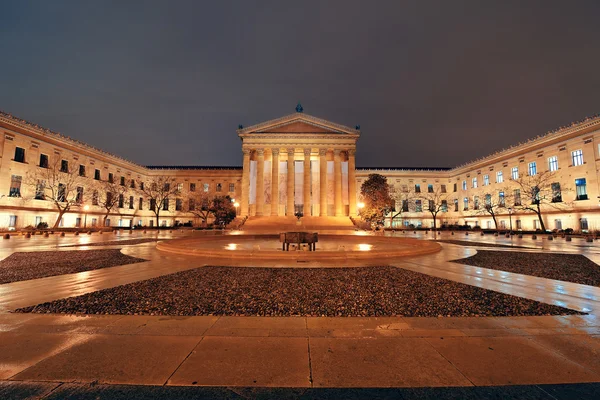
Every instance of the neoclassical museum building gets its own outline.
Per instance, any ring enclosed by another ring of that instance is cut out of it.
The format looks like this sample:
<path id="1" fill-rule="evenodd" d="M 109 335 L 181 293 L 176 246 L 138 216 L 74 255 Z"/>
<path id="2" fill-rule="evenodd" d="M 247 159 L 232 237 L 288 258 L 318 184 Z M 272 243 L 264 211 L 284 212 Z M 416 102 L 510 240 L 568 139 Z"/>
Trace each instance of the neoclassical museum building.
<path id="1" fill-rule="evenodd" d="M 432 217 L 427 208 L 427 193 L 443 193 L 444 208 L 438 215 L 438 226 L 458 224 L 494 228 L 493 217 L 481 210 L 488 199 L 506 196 L 512 200 L 495 212 L 498 228 L 505 229 L 510 225 L 517 230 L 534 230 L 540 227 L 536 214 L 513 206 L 516 201 L 527 201 L 527 194 L 519 194 L 514 182 L 521 177 L 551 172 L 554 206 L 542 210 L 546 229 L 600 230 L 599 186 L 600 152 L 600 116 L 588 118 L 455 168 L 412 169 L 398 168 L 380 169 L 357 167 L 355 158 L 357 142 L 361 135 L 360 126 L 350 127 L 305 114 L 299 104 L 295 113 L 247 127 L 239 126 L 237 133 L 242 142 L 241 167 L 173 166 L 143 166 L 0 111 L 0 229 L 17 229 L 45 222 L 52 226 L 59 215 L 54 205 L 36 194 L 36 186 L 26 183 L 41 170 L 56 165 L 77 166 L 72 171 L 84 178 L 78 192 L 85 193 L 98 181 L 115 180 L 127 188 L 115 209 L 110 211 L 105 225 L 114 226 L 155 226 L 155 215 L 151 212 L 149 203 L 136 188 L 158 176 L 172 176 L 181 192 L 164 206 L 159 225 L 172 226 L 178 223 L 195 222 L 187 201 L 189 192 L 200 191 L 212 196 L 227 195 L 236 200 L 239 218 L 262 219 L 292 218 L 297 211 L 313 218 L 346 218 L 359 215 L 360 186 L 370 174 L 377 173 L 387 177 L 392 195 L 411 192 L 417 205 L 385 222 L 394 226 L 431 227 Z M 73 207 L 62 217 L 61 227 L 99 226 L 104 223 L 105 210 L 91 202 Z M 396 209 L 402 209 L 402 196 L 398 195 Z"/>

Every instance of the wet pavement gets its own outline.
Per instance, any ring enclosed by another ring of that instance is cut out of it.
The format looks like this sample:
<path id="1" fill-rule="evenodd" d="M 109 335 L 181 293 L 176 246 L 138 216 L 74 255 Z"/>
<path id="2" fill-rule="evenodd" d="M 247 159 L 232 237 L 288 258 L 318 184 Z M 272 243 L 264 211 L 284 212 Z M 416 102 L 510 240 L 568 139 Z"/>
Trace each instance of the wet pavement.
<path id="1" fill-rule="evenodd" d="M 452 318 L 325 318 L 213 317 L 86 316 L 10 314 L 13 309 L 207 265 L 253 265 L 243 260 L 228 262 L 158 252 L 153 242 L 123 247 L 123 253 L 149 260 L 142 263 L 0 285 L 0 394 L 23 390 L 66 398 L 68 393 L 79 393 L 78 398 L 100 393 L 107 398 L 118 398 L 118 384 L 148 385 L 149 395 L 182 393 L 161 388 L 172 386 L 208 386 L 197 395 L 218 398 L 236 398 L 239 392 L 212 388 L 218 386 L 246 388 L 252 387 L 305 388 L 310 390 L 280 389 L 286 392 L 266 392 L 265 396 L 285 393 L 291 398 L 335 398 L 334 392 L 318 388 L 445 387 L 566 384 L 600 381 L 600 321 L 597 316 L 600 309 L 600 288 L 458 264 L 448 261 L 473 255 L 478 248 L 443 243 L 440 253 L 400 259 L 386 264 L 535 300 L 588 312 L 586 316 Z M 582 254 L 596 262 L 600 259 L 600 244 L 574 239 L 539 240 L 443 233 L 441 238 L 536 247 L 517 251 L 567 252 Z M 57 238 L 13 238 L 0 242 L 0 254 L 3 258 L 15 251 L 35 251 L 57 249 L 86 240 L 92 242 L 149 237 L 150 233 L 135 232 L 131 234 L 111 234 Z M 541 398 L 564 398 L 565 393 L 597 393 L 598 385 L 564 386 L 518 386 L 514 389 L 503 388 L 502 396 Z M 341 266 L 336 260 L 301 264 L 275 260 L 256 266 L 279 267 Z M 484 392 L 455 390 L 459 392 L 430 391 L 430 398 L 470 397 L 480 399 Z M 361 392 L 365 396 L 408 397 L 418 392 L 376 392 Z M 191 233 L 175 231 L 160 233 L 160 238 L 182 237 Z M 433 235 L 410 233 L 412 237 L 428 239 Z M 68 247 L 63 250 L 83 250 L 87 247 Z M 93 381 L 107 386 L 87 386 Z M 366 264 L 383 265 L 375 259 Z M 419 392 L 424 399 L 429 394 Z"/>

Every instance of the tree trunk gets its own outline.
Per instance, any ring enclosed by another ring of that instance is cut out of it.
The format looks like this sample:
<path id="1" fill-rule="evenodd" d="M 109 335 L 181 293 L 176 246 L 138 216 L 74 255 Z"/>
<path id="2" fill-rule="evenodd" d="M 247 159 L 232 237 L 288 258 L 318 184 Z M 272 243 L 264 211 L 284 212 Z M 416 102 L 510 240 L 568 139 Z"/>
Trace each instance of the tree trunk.
<path id="1" fill-rule="evenodd" d="M 433 218 L 433 230 L 435 233 L 436 229 L 436 215 L 434 214 L 432 214 Z"/>
<path id="2" fill-rule="evenodd" d="M 156 218 L 156 227 L 158 230 L 159 226 L 159 212 L 155 212 Z"/>
<path id="3" fill-rule="evenodd" d="M 59 214 L 57 219 L 53 227 L 53 229 L 57 229 L 59 226 L 61 220 L 66 211 L 67 210 L 59 210 Z"/>
<path id="4" fill-rule="evenodd" d="M 491 214 L 492 217 L 494 222 L 495 228 L 497 230 L 498 230 L 498 226 L 495 214 Z"/>
<path id="5" fill-rule="evenodd" d="M 540 224 L 540 225 L 542 232 L 545 232 L 546 230 L 544 222 L 541 214 L 541 210 L 539 202 L 538 202 L 537 206 L 537 210 L 536 213 L 537 213 Z"/>

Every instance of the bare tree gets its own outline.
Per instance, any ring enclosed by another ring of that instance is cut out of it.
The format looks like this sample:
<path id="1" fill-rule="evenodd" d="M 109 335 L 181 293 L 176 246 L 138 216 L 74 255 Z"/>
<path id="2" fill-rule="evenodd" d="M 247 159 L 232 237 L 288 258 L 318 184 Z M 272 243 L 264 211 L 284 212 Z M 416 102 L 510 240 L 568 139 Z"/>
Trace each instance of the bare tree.
<path id="1" fill-rule="evenodd" d="M 432 189 L 428 189 L 428 191 L 421 194 L 420 197 L 424 199 L 427 204 L 427 211 L 431 214 L 433 221 L 433 230 L 435 231 L 437 228 L 437 219 L 439 212 L 448 212 L 448 193 L 444 190 L 443 190 L 441 185 L 436 185 L 436 187 Z"/>
<path id="2" fill-rule="evenodd" d="M 498 228 L 497 216 L 504 212 L 506 210 L 507 204 L 511 204 L 512 194 L 510 189 L 505 188 L 496 193 L 490 192 L 483 192 L 483 205 L 479 206 L 477 210 L 473 210 L 473 214 L 478 215 L 490 215 L 494 222 L 496 231 Z"/>
<path id="3" fill-rule="evenodd" d="M 209 193 L 202 191 L 189 191 L 186 196 L 188 200 L 188 212 L 190 213 L 202 221 L 202 226 L 206 225 L 208 219 L 212 213 L 211 207 L 213 198 Z"/>
<path id="4" fill-rule="evenodd" d="M 106 225 L 106 221 L 111 211 L 117 207 L 121 196 L 126 196 L 127 188 L 119 183 L 107 181 L 97 181 L 94 186 L 94 190 L 92 202 L 101 207 L 105 210 L 103 221 L 103 225 Z"/>
<path id="5" fill-rule="evenodd" d="M 179 195 L 181 191 L 176 182 L 175 178 L 170 176 L 161 175 L 157 176 L 151 176 L 145 184 L 140 183 L 138 190 L 141 195 L 150 200 L 150 209 L 155 215 L 157 228 L 159 225 L 159 216 L 164 207 L 168 208 L 169 200 Z"/>
<path id="6" fill-rule="evenodd" d="M 533 175 L 523 175 L 513 181 L 516 189 L 513 193 L 514 208 L 526 212 L 534 212 L 537 216 L 540 223 L 541 230 L 545 232 L 546 228 L 542 216 L 543 211 L 548 208 L 561 209 L 568 207 L 568 204 L 562 201 L 562 193 L 571 190 L 561 186 L 555 172 L 546 171 Z"/>
<path id="7" fill-rule="evenodd" d="M 85 177 L 80 175 L 78 169 L 74 167 L 74 163 L 67 160 L 62 160 L 57 158 L 53 163 L 49 164 L 47 168 L 37 167 L 26 175 L 25 184 L 33 189 L 33 194 L 32 199 L 43 200 L 51 202 L 59 213 L 53 228 L 57 229 L 64 214 L 74 208 L 80 207 L 88 196 L 88 192 L 84 192 Z"/>
<path id="8" fill-rule="evenodd" d="M 390 221 L 390 227 L 392 227 L 394 219 L 398 217 L 402 218 L 403 213 L 408 212 L 415 212 L 415 204 L 416 196 L 414 190 L 408 186 L 404 185 L 399 189 L 390 184 L 390 192 L 391 196 L 394 201 L 395 205 L 389 215 Z"/>

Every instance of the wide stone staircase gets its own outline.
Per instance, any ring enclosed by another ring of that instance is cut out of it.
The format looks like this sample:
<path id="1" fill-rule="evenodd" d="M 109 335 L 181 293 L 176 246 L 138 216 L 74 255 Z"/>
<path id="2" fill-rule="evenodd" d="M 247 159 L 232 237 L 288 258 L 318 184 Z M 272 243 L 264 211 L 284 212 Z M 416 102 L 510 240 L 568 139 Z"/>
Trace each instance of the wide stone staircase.
<path id="1" fill-rule="evenodd" d="M 352 231 L 356 229 L 349 217 L 302 217 L 299 225 L 297 217 L 279 216 L 266 216 L 262 217 L 249 217 L 244 224 L 242 229 L 247 232 L 274 233 L 294 231 Z"/>

